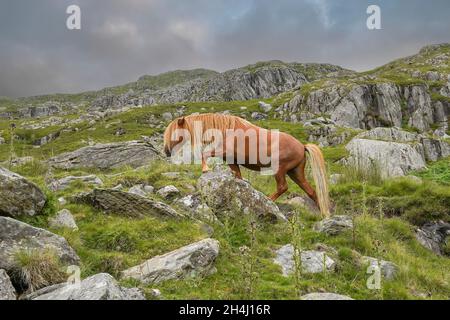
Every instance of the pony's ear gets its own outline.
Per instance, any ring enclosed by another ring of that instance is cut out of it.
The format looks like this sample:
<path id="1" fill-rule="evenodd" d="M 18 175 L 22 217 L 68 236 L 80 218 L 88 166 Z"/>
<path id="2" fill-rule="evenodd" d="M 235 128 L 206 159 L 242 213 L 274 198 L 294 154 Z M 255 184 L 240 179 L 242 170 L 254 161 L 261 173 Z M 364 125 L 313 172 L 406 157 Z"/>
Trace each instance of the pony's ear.
<path id="1" fill-rule="evenodd" d="M 177 124 L 178 122 L 178 126 L 183 126 L 185 123 L 185 118 L 183 117 L 181 118 L 179 118 Z"/>

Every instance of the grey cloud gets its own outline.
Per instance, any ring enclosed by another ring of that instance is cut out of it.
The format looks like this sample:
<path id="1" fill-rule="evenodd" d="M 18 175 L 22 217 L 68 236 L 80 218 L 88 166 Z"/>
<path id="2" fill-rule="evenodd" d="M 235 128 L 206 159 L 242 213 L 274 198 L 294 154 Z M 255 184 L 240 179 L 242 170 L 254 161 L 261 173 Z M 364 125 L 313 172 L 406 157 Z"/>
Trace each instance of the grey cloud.
<path id="1" fill-rule="evenodd" d="M 367 6 L 374 2 L 365 0 L 279 0 L 123 0 L 95 1 L 81 0 L 37 1 L 15 0 L 0 3 L 0 95 L 23 96 L 59 92 L 75 92 L 100 88 L 133 81 L 143 74 L 154 74 L 171 70 L 204 67 L 220 71 L 262 60 L 277 59 L 288 61 L 313 62 L 328 62 L 359 70 L 372 68 L 396 58 L 414 53 L 423 45 L 439 42 L 448 42 L 450 1 L 442 0 L 422 1 L 418 0 L 376 1 L 381 7 L 383 30 L 370 31 L 365 27 Z M 65 8 L 72 3 L 80 5 L 82 12 L 82 31 L 70 31 L 65 28 Z"/>

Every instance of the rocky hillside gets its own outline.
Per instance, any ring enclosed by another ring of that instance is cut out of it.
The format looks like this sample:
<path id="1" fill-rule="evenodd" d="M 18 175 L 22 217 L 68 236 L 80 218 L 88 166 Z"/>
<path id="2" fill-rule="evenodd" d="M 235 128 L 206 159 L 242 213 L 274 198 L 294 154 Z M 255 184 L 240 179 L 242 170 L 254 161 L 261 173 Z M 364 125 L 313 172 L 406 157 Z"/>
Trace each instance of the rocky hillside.
<path id="1" fill-rule="evenodd" d="M 365 73 L 354 73 L 334 66 L 317 64 L 290 64 L 274 61 L 221 73 L 201 69 L 141 77 L 137 82 L 100 91 L 69 96 L 61 95 L 14 100 L 1 98 L 4 118 L 0 122 L 0 299 L 62 300 L 79 299 L 383 299 L 450 299 L 450 144 L 448 126 L 449 104 L 450 45 L 424 47 L 418 54 Z M 203 175 L 198 165 L 172 165 L 161 151 L 162 133 L 167 124 L 176 117 L 199 112 L 216 112 L 238 115 L 263 127 L 288 132 L 302 142 L 316 143 L 322 147 L 328 167 L 333 213 L 331 219 L 322 219 L 317 209 L 294 183 L 289 182 L 289 191 L 275 203 L 264 196 L 273 192 L 275 185 L 272 177 L 243 170 L 244 181 L 237 181 L 226 168 L 215 164 L 212 172 Z M 371 277 L 373 268 L 380 270 L 379 287 Z M 69 286 L 80 271 L 80 286 Z"/>
<path id="2" fill-rule="evenodd" d="M 89 92 L 72 95 L 55 95 L 43 96 L 14 100 L 6 98 L 0 99 L 0 117 L 37 117 L 53 115 L 64 111 L 69 112 L 87 108 L 91 111 L 101 111 L 147 105 L 200 101 L 219 101 L 242 100 L 265 98 L 296 88 L 307 82 L 325 77 L 352 73 L 340 67 L 326 64 L 316 64 L 286 63 L 279 61 L 269 61 L 255 64 L 221 73 L 209 70 L 201 69 L 169 72 L 155 76 L 143 76 L 136 81 L 125 85 L 104 89 L 97 92 Z"/>

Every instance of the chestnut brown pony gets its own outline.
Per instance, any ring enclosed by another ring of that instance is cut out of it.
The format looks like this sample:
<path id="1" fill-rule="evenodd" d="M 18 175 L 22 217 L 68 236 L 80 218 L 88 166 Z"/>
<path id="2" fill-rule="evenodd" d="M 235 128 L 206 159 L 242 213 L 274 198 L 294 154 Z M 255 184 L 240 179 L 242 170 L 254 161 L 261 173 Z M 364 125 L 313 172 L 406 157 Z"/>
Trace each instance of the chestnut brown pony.
<path id="1" fill-rule="evenodd" d="M 164 135 L 164 149 L 167 156 L 171 156 L 175 149 L 189 141 L 193 149 L 197 144 L 210 145 L 218 138 L 210 133 L 214 130 L 222 135 L 223 143 L 219 146 L 210 151 L 201 150 L 202 171 L 206 173 L 209 169 L 206 162 L 209 157 L 216 157 L 223 158 L 237 178 L 242 179 L 240 165 L 251 170 L 258 171 L 264 170 L 271 166 L 275 155 L 275 151 L 272 143 L 274 139 L 273 131 L 258 127 L 243 119 L 235 116 L 219 114 L 200 114 L 178 118 L 171 122 L 166 129 Z M 277 186 L 276 192 L 269 197 L 274 201 L 288 190 L 286 175 L 302 188 L 311 199 L 315 201 L 323 216 L 329 216 L 330 205 L 324 158 L 319 146 L 311 144 L 304 145 L 287 133 L 277 132 L 277 169 L 274 173 Z M 316 187 L 315 191 L 307 181 L 305 175 L 305 167 L 307 160 L 306 153 L 309 154 L 313 177 Z M 272 161 L 262 161 L 260 153 L 262 147 Z M 179 135 L 174 132 L 185 132 L 189 135 Z M 256 133 L 253 137 L 250 133 Z M 233 133 L 230 137 L 229 132 Z"/>

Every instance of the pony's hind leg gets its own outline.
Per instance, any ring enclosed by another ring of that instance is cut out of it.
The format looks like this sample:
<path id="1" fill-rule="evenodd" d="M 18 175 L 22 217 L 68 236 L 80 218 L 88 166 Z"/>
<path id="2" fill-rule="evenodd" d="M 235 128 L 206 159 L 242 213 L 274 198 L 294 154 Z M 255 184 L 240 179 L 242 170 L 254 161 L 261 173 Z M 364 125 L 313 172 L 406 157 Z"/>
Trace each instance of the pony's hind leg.
<path id="1" fill-rule="evenodd" d="M 237 179 L 241 179 L 242 181 L 242 177 L 239 165 L 235 164 L 229 164 L 229 166 L 233 173 Z"/>
<path id="2" fill-rule="evenodd" d="M 305 174 L 305 168 L 306 162 L 305 160 L 300 163 L 300 165 L 293 169 L 288 172 L 289 177 L 304 190 L 307 195 L 318 205 L 318 201 L 317 196 L 315 191 L 306 179 Z"/>
<path id="3" fill-rule="evenodd" d="M 277 199 L 288 190 L 288 185 L 286 179 L 286 172 L 284 171 L 279 170 L 275 175 L 275 179 L 277 184 L 277 191 L 269 197 L 272 201 L 275 201 Z"/>

